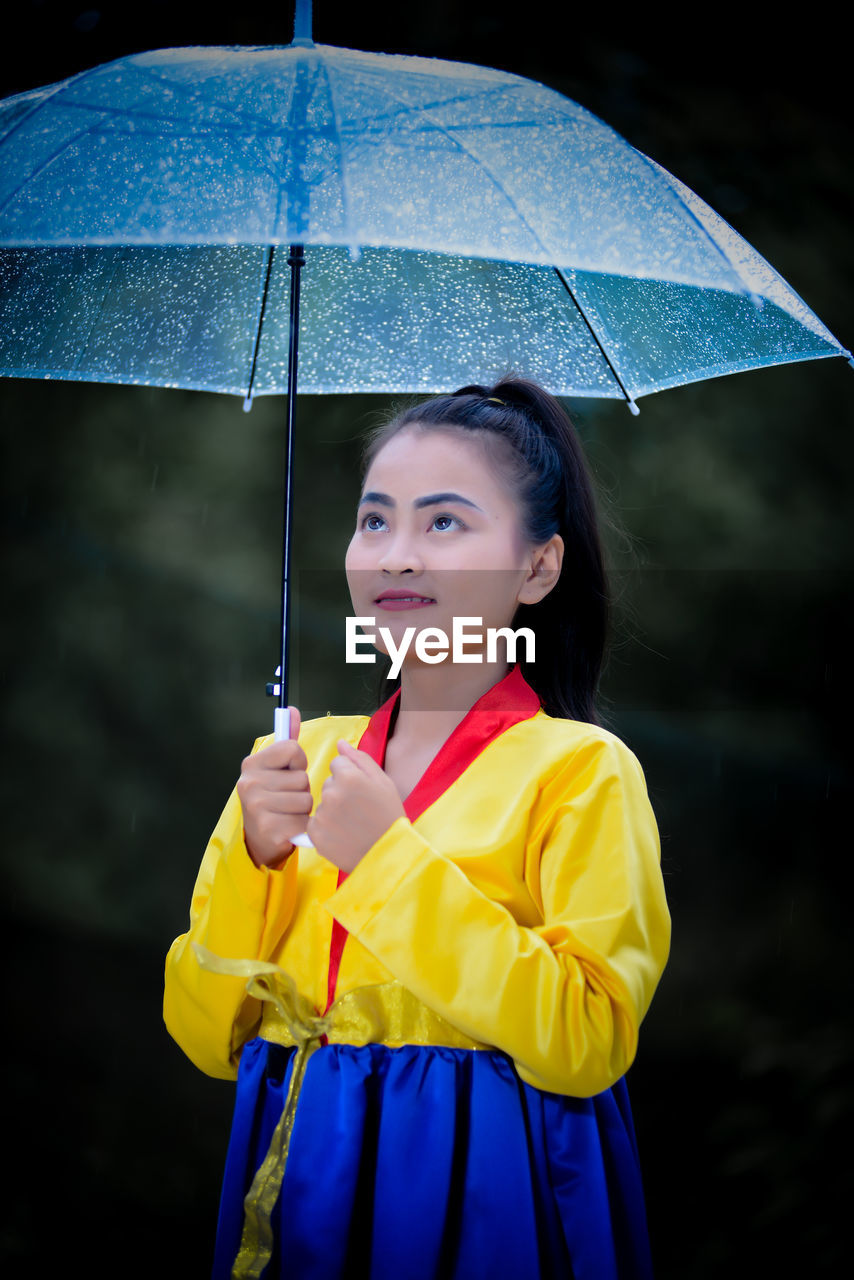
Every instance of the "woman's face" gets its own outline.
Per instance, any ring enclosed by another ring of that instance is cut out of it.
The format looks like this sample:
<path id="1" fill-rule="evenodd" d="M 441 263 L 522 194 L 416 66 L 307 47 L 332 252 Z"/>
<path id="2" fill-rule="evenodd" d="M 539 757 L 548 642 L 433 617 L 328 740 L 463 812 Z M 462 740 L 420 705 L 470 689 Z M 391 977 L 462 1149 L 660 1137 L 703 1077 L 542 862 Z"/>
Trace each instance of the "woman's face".
<path id="1" fill-rule="evenodd" d="M 367 475 L 345 564 L 355 615 L 375 618 L 376 627 L 387 627 L 398 645 L 406 627 L 439 628 L 451 639 L 454 616 L 482 619 L 481 628 L 469 623 L 468 632 L 510 626 L 519 602 L 532 602 L 530 582 L 538 551 L 522 535 L 518 507 L 478 441 L 459 430 L 427 429 L 415 425 L 401 429 L 375 456 Z M 465 652 L 476 653 L 478 647 L 468 644 Z"/>

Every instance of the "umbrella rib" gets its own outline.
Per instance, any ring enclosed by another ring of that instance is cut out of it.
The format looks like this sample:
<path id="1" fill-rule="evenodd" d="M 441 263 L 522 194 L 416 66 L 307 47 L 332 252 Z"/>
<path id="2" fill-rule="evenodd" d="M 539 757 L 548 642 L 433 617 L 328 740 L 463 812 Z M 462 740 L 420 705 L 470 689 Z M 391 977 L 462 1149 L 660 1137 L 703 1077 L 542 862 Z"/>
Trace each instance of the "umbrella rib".
<path id="1" fill-rule="evenodd" d="M 103 66 L 96 66 L 87 69 L 54 86 L 50 91 L 21 116 L 13 124 L 0 140 L 0 147 L 37 113 L 46 106 L 60 93 L 84 79 L 94 76 L 98 72 L 103 70 Z"/>
<path id="2" fill-rule="evenodd" d="M 222 113 L 231 117 L 236 124 L 248 125 L 254 128 L 269 128 L 269 120 L 231 105 L 216 98 L 207 97 L 198 90 L 194 90 L 186 84 L 159 73 L 155 69 L 140 65 L 131 57 L 127 63 L 139 77 L 146 78 L 161 87 L 166 87 L 185 99 L 197 104 L 201 103 L 208 106 L 214 106 Z"/>
<path id="3" fill-rule="evenodd" d="M 634 399 L 628 390 L 618 372 L 615 365 L 572 288 L 562 268 L 555 266 L 554 270 L 564 288 L 568 294 L 593 338 L 616 381 L 632 413 L 636 415 L 639 411 Z"/>
<path id="4" fill-rule="evenodd" d="M 100 302 L 98 306 L 97 315 L 93 315 L 85 340 L 80 345 L 73 366 L 75 373 L 79 370 L 80 364 L 97 325 L 103 315 L 110 289 L 117 270 L 122 249 L 117 247 L 110 262 L 108 274 L 101 295 Z"/>
<path id="5" fill-rule="evenodd" d="M 462 104 L 468 106 L 492 98 L 506 96 L 509 89 L 519 87 L 514 84 L 497 84 L 475 90 L 462 91 L 451 95 L 434 96 L 429 102 L 409 103 L 391 94 L 399 109 L 374 114 L 369 123 L 381 127 L 391 121 L 396 122 L 409 118 L 417 120 L 418 116 L 439 108 L 447 109 Z M 450 124 L 444 127 L 449 133 L 458 127 L 470 130 L 502 128 L 535 127 L 543 122 L 535 119 L 504 122 L 471 120 L 464 125 Z M 369 131 L 363 121 L 354 130 L 356 136 L 362 136 Z M 388 92 L 384 78 L 380 77 L 379 91 Z M 564 111 L 571 119 L 573 113 Z M 382 131 L 379 136 L 387 136 Z"/>
<path id="6" fill-rule="evenodd" d="M 443 124 L 434 120 L 434 125 L 456 146 L 479 166 L 510 206 L 547 257 L 552 256 L 533 227 L 518 207 L 517 203 L 492 173 L 488 166 L 480 159 L 472 149 L 451 134 Z M 606 349 L 600 340 L 565 276 L 562 268 L 554 266 L 556 273 L 577 309 L 613 375 L 632 413 L 636 415 L 639 411 L 634 399 L 626 387 Z M 399 101 L 397 96 L 389 92 L 390 96 Z"/>
<path id="7" fill-rule="evenodd" d="M 26 174 L 22 181 L 10 191 L 0 203 L 0 215 L 4 212 L 21 191 L 56 161 L 66 150 L 88 134 L 95 134 L 103 122 L 102 116 L 113 114 L 124 114 L 108 107 L 102 108 L 78 102 L 70 102 L 66 106 L 100 113 L 101 117 L 63 140 L 60 146 L 35 168 Z M 44 99 L 14 125 L 0 141 L 0 148 L 22 123 L 48 102 Z M 96 68 L 82 73 L 75 81 L 95 72 Z M 245 147 L 250 141 L 237 135 L 237 140 Z M 70 82 L 66 82 L 58 88 L 66 87 Z M 157 120 L 156 116 L 150 118 Z"/>
<path id="8" fill-rule="evenodd" d="M 163 131 L 155 127 L 166 123 L 172 125 L 177 123 L 174 118 L 154 110 L 145 110 L 138 108 L 119 108 L 104 104 L 79 100 L 64 104 L 66 109 L 98 114 L 100 118 L 98 124 L 110 122 L 110 134 L 117 135 L 123 131 L 112 126 L 112 121 L 128 121 L 128 127 L 124 132 L 135 136 L 163 138 Z M 239 133 L 231 122 L 207 122 L 195 125 L 190 121 L 182 121 L 184 128 L 170 133 L 170 137 L 196 138 L 206 136 L 223 136 L 237 139 L 247 144 L 254 137 L 280 138 L 284 132 L 282 126 L 275 126 L 267 122 L 263 126 L 254 126 L 254 133 L 250 135 Z M 152 128 L 142 129 L 135 127 L 138 121 L 150 122 Z"/>
<path id="9" fill-rule="evenodd" d="M 244 403 L 244 409 L 248 410 L 251 406 L 253 389 L 254 385 L 259 354 L 262 330 L 266 313 L 267 302 L 275 252 L 275 244 L 267 247 L 265 254 L 266 258 L 264 266 L 265 274 L 257 322 L 255 340 L 247 391 Z"/>
<path id="10" fill-rule="evenodd" d="M 495 176 L 487 165 L 472 148 L 457 138 L 447 126 L 435 119 L 427 109 L 421 112 L 430 120 L 434 127 L 475 164 L 479 167 L 513 211 L 521 223 L 528 231 L 543 253 L 546 260 L 554 257 L 518 206 L 515 200 Z M 404 105 L 407 105 L 397 95 L 387 90 L 390 97 Z"/>
<path id="11" fill-rule="evenodd" d="M 340 119 L 328 66 L 321 55 L 318 60 L 324 76 L 328 91 L 334 128 L 334 134 L 336 146 L 340 162 L 340 187 L 344 228 L 352 249 L 353 238 L 350 234 L 350 203 L 348 193 L 348 185 L 345 173 L 344 151 L 342 143 L 342 133 L 340 125 Z"/>
<path id="12" fill-rule="evenodd" d="M 40 164 L 26 175 L 8 194 L 0 203 L 0 214 L 4 213 L 9 205 L 32 181 L 43 173 L 70 147 L 86 135 L 93 132 L 98 125 L 92 124 L 64 140 L 61 145 Z"/>
<path id="13" fill-rule="evenodd" d="M 741 293 L 748 293 L 754 296 L 754 291 L 747 287 L 741 273 L 728 254 L 672 185 L 673 176 L 663 167 L 639 150 L 635 149 L 640 157 L 651 171 L 663 180 L 665 188 L 673 200 L 683 212 L 687 214 L 703 236 L 722 259 L 734 277 Z"/>

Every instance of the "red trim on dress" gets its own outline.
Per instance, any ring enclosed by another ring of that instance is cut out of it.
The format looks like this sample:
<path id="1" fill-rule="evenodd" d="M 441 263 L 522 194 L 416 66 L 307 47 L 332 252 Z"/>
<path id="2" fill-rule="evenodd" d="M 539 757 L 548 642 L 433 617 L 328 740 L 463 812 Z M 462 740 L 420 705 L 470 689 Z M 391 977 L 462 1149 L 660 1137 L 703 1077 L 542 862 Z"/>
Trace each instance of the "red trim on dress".
<path id="1" fill-rule="evenodd" d="M 323 1012 L 327 1012 L 334 1001 L 336 984 L 345 942 L 349 932 L 341 925 L 337 919 L 333 919 L 330 947 L 326 1006 Z M 336 888 L 342 885 L 348 874 L 343 869 L 339 869 Z M 326 1037 L 321 1038 L 326 1044 Z"/>
<path id="2" fill-rule="evenodd" d="M 540 708 L 538 696 L 524 678 L 518 663 L 508 675 L 494 685 L 475 703 L 436 754 L 404 803 L 405 814 L 412 823 L 442 795 L 492 741 L 512 726 L 535 715 Z M 400 698 L 399 688 L 371 718 L 357 746 L 383 767 L 391 717 Z M 348 931 L 334 918 L 330 948 L 326 1013 L 333 1002 L 342 955 Z M 346 880 L 347 873 L 340 869 L 336 888 Z"/>

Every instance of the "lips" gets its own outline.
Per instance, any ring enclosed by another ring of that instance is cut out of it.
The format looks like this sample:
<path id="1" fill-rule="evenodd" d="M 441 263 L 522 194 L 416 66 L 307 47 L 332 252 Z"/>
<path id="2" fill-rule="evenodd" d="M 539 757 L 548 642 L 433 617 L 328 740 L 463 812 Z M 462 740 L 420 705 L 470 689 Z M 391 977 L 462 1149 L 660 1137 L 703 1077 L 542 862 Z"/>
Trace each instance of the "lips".
<path id="1" fill-rule="evenodd" d="M 434 598 L 400 590 L 390 590 L 382 593 L 374 602 L 377 607 L 389 611 L 397 611 L 427 607 L 436 603 Z"/>

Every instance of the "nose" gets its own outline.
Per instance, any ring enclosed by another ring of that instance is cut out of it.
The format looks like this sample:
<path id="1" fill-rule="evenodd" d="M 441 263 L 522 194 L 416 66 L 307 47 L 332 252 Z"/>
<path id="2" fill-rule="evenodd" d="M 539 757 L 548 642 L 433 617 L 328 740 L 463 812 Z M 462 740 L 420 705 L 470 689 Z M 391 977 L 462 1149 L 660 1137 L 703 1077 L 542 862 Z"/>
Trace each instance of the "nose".
<path id="1" fill-rule="evenodd" d="M 408 573 L 417 575 L 423 572 L 424 566 L 420 551 L 414 539 L 402 530 L 398 530 L 389 540 L 386 544 L 379 562 L 378 566 L 385 575 Z"/>

